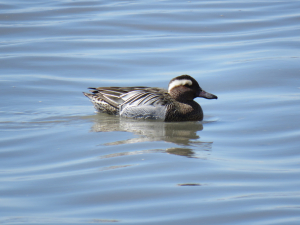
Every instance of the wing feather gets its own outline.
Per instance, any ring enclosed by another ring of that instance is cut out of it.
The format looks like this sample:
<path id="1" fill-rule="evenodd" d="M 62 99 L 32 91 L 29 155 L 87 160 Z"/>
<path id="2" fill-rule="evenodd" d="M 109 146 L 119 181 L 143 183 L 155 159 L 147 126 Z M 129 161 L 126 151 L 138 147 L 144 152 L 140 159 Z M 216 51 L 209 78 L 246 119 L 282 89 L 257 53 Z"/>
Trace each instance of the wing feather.
<path id="1" fill-rule="evenodd" d="M 128 107 L 137 106 L 143 107 L 146 106 L 152 106 L 152 107 L 160 105 L 165 105 L 167 101 L 166 100 L 167 90 L 158 88 L 140 87 L 99 87 L 97 88 L 89 88 L 93 95 L 101 100 L 105 101 L 112 106 L 118 108 L 121 110 Z"/>

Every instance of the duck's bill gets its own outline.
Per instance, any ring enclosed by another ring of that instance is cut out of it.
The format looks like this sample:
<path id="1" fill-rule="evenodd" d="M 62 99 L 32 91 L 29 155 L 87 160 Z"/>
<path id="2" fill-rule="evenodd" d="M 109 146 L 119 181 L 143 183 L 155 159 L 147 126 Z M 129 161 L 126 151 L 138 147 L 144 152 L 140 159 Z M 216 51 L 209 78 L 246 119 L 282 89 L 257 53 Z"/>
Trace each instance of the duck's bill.
<path id="1" fill-rule="evenodd" d="M 218 99 L 218 97 L 217 96 L 207 92 L 203 90 L 202 90 L 199 95 L 198 97 L 202 97 L 208 99 Z"/>

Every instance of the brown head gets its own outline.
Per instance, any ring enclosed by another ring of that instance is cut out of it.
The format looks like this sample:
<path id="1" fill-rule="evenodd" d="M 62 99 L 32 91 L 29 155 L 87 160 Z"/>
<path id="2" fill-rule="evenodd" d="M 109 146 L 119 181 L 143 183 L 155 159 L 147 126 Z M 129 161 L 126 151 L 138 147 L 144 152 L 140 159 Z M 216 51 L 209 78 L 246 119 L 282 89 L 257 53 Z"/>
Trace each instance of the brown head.
<path id="1" fill-rule="evenodd" d="M 188 75 L 182 75 L 172 79 L 169 84 L 168 92 L 171 96 L 173 98 L 178 101 L 182 102 L 191 101 L 195 98 L 198 97 L 202 97 L 208 99 L 215 99 L 219 98 L 217 96 L 204 91 L 199 85 L 197 81 L 195 79 Z"/>

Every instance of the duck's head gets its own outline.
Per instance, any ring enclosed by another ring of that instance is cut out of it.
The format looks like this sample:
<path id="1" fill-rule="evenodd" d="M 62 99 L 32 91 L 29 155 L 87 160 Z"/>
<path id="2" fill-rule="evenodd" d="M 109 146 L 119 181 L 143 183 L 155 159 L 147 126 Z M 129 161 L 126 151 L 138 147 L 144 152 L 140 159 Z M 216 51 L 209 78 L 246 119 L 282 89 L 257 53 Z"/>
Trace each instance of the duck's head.
<path id="1" fill-rule="evenodd" d="M 197 97 L 202 97 L 208 99 L 215 99 L 219 98 L 217 96 L 210 93 L 206 92 L 200 87 L 198 83 L 195 79 L 188 75 L 182 75 L 172 79 L 169 84 L 168 91 L 169 94 L 176 100 L 182 102 L 186 101 L 190 101 Z"/>

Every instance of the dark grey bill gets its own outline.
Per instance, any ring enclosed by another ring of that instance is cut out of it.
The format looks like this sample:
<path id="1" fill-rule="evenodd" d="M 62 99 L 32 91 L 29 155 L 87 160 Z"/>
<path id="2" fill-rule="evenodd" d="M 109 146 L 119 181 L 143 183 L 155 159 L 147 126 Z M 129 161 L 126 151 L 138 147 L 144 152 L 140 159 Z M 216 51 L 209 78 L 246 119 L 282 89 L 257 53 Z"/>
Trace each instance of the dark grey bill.
<path id="1" fill-rule="evenodd" d="M 203 90 L 202 90 L 199 95 L 198 97 L 202 97 L 208 99 L 218 99 L 218 97 L 217 96 L 210 93 L 206 92 Z"/>

